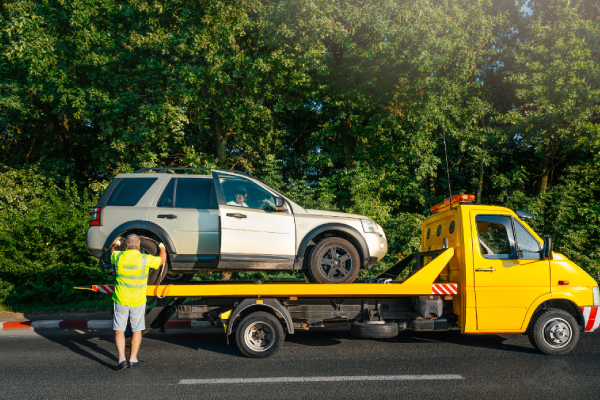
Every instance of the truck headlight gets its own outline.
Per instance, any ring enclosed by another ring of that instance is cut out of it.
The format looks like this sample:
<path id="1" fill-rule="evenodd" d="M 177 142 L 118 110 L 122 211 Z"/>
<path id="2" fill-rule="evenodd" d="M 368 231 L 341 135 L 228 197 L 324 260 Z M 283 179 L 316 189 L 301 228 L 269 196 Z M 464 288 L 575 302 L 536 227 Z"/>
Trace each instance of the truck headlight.
<path id="1" fill-rule="evenodd" d="M 596 287 L 593 287 L 593 306 L 600 306 L 600 289 L 597 285 Z"/>

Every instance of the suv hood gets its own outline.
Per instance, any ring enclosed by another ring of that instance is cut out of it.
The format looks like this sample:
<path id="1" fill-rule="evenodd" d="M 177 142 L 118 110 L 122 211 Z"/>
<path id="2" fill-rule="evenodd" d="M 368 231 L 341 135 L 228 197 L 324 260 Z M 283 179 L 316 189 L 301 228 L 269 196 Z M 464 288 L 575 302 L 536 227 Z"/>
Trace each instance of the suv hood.
<path id="1" fill-rule="evenodd" d="M 325 216 L 336 217 L 350 218 L 361 219 L 366 219 L 371 220 L 371 218 L 359 215 L 340 212 L 329 211 L 319 210 L 309 209 L 305 209 L 306 212 L 311 215 Z"/>

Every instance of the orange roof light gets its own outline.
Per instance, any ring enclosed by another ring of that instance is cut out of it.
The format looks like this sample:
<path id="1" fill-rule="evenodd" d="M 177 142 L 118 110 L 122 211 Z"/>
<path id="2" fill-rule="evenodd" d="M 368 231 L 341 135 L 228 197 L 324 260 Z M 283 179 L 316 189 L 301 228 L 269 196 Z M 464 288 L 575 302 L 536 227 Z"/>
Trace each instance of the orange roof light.
<path id="1" fill-rule="evenodd" d="M 469 194 L 460 194 L 452 197 L 452 203 L 460 203 L 473 201 L 475 199 L 475 195 Z M 450 198 L 446 199 L 442 202 L 437 204 L 430 208 L 430 211 L 435 212 L 436 212 L 450 205 Z"/>

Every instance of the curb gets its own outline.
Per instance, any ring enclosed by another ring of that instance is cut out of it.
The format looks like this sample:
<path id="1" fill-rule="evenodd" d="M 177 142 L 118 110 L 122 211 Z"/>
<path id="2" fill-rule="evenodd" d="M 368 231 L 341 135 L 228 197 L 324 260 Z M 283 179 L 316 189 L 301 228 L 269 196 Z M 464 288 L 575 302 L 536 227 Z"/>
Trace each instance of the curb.
<path id="1" fill-rule="evenodd" d="M 38 320 L 36 321 L 0 321 L 0 331 L 4 331 L 27 330 L 27 331 L 60 329 L 81 329 L 104 330 L 113 330 L 113 320 Z M 219 326 L 213 326 L 207 321 L 185 320 L 171 320 L 166 323 L 165 328 L 178 329 L 196 329 L 219 328 Z"/>

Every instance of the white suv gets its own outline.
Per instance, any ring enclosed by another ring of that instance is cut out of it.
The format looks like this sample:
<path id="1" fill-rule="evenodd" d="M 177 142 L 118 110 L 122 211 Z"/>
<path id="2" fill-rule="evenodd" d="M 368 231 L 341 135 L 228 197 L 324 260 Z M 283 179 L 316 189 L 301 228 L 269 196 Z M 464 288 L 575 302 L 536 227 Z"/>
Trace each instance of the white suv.
<path id="1" fill-rule="evenodd" d="M 110 184 L 92 213 L 91 227 L 87 230 L 87 246 L 90 254 L 108 263 L 108 250 L 114 241 L 133 232 L 142 237 L 142 252 L 157 254 L 156 242 L 164 242 L 168 253 L 168 273 L 166 280 L 176 283 L 188 281 L 194 274 L 208 270 L 217 271 L 266 270 L 304 270 L 312 281 L 323 283 L 352 283 L 361 269 L 370 268 L 387 253 L 387 241 L 382 228 L 368 217 L 344 213 L 305 209 L 253 177 L 236 171 L 186 168 L 152 169 L 145 168 L 130 174 L 119 174 Z M 192 170 L 210 171 L 212 175 L 174 174 L 169 171 L 187 171 Z"/>

